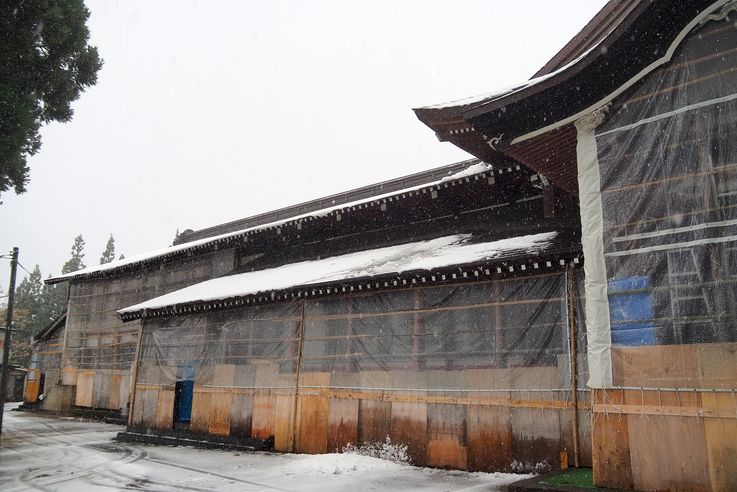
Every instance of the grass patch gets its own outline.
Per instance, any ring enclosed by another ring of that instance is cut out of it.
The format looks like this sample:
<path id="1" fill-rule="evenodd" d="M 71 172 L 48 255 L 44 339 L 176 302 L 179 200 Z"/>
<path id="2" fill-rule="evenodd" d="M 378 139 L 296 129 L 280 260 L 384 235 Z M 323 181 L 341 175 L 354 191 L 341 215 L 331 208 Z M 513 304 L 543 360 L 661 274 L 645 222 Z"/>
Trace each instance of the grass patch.
<path id="1" fill-rule="evenodd" d="M 592 469 L 586 468 L 581 468 L 577 469 L 572 469 L 569 471 L 540 481 L 540 483 L 549 485 L 560 486 L 572 486 L 590 489 L 598 489 L 593 484 L 593 473 Z"/>

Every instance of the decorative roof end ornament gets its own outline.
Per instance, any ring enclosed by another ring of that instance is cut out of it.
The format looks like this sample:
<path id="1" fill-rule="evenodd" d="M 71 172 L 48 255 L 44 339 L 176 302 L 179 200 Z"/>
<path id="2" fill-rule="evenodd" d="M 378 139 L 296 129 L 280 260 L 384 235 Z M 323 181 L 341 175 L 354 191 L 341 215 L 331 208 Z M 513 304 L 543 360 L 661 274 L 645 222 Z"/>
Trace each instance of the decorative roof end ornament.
<path id="1" fill-rule="evenodd" d="M 495 137 L 493 137 L 487 140 L 487 144 L 494 150 L 498 150 L 497 146 L 501 143 L 504 133 L 501 133 L 501 134 Z"/>
<path id="2" fill-rule="evenodd" d="M 575 121 L 575 126 L 579 132 L 586 131 L 593 132 L 603 121 L 606 114 L 611 106 L 611 101 Z"/>
<path id="3" fill-rule="evenodd" d="M 737 10 L 737 0 L 731 0 L 722 6 L 720 10 L 704 18 L 699 24 L 699 27 L 711 21 L 718 21 L 727 19 L 728 15 L 733 11 Z"/>

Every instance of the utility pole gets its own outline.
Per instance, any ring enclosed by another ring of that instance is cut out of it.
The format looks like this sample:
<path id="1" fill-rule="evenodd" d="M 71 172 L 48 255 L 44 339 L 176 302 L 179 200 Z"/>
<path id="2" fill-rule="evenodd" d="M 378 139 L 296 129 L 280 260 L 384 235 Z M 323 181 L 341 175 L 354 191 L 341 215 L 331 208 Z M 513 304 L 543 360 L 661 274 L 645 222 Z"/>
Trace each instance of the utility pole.
<path id="1" fill-rule="evenodd" d="M 15 292 L 16 272 L 17 272 L 19 249 L 15 246 L 12 251 L 10 285 L 8 295 L 8 301 L 6 321 L 6 326 L 4 335 L 3 356 L 2 370 L 0 374 L 0 439 L 1 441 L 2 431 L 3 413 L 6 396 L 7 383 L 8 377 L 11 336 L 11 332 L 13 317 L 13 308 Z"/>

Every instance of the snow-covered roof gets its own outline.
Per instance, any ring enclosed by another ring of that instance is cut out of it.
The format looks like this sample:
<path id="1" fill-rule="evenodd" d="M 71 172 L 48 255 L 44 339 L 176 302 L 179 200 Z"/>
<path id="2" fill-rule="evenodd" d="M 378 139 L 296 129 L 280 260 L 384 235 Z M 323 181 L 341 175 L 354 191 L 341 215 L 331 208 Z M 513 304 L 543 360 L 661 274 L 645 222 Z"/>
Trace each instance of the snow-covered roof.
<path id="1" fill-rule="evenodd" d="M 523 236 L 478 242 L 469 234 L 460 234 L 422 241 L 358 252 L 317 260 L 300 262 L 263 270 L 237 274 L 205 281 L 165 295 L 119 310 L 119 314 L 125 319 L 136 313 L 197 303 L 241 298 L 299 287 L 330 283 L 345 282 L 407 272 L 431 271 L 448 267 L 473 264 L 522 255 L 526 256 L 537 255 L 547 250 L 557 236 L 558 232 L 544 232 Z"/>
<path id="2" fill-rule="evenodd" d="M 487 93 L 475 96 L 468 97 L 444 103 L 436 104 L 422 107 L 417 109 L 443 109 L 453 107 L 462 107 L 485 103 L 501 98 L 532 87 L 548 79 L 563 73 L 571 69 L 583 59 L 597 48 L 606 37 L 602 38 L 584 52 L 573 60 L 561 67 L 553 71 L 510 86 Z"/>
<path id="3" fill-rule="evenodd" d="M 477 162 L 460 171 L 435 181 L 418 185 L 400 190 L 330 207 L 304 214 L 236 231 L 143 253 L 101 265 L 92 266 L 73 272 L 45 279 L 45 283 L 55 283 L 68 280 L 93 276 L 122 270 L 137 264 L 170 257 L 189 250 L 202 249 L 215 243 L 219 243 L 259 231 L 276 228 L 290 223 L 294 223 L 326 216 L 332 213 L 338 213 L 371 203 L 376 203 L 400 196 L 411 195 L 420 190 L 424 190 L 484 173 L 492 170 L 492 166 L 483 162 Z"/>

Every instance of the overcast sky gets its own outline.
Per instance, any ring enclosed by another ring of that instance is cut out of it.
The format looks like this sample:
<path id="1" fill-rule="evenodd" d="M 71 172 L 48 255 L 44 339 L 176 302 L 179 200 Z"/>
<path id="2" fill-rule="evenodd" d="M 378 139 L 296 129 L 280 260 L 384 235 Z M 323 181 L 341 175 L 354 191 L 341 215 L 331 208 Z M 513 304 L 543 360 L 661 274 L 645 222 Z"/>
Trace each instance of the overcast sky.
<path id="1" fill-rule="evenodd" d="M 115 237 L 117 254 L 131 255 L 170 245 L 177 229 L 202 228 L 379 181 L 466 159 L 471 156 L 447 143 L 439 143 L 433 133 L 415 118 L 411 108 L 485 93 L 529 78 L 589 21 L 606 2 L 602 0 L 361 1 L 133 1 L 89 0 L 91 43 L 97 46 L 105 62 L 97 83 L 75 103 L 73 121 L 42 128 L 42 150 L 29 160 L 31 171 L 28 192 L 17 197 L 8 191 L 0 197 L 0 252 L 19 245 L 21 263 L 30 270 L 38 263 L 44 276 L 59 273 L 77 233 L 86 239 L 86 265 L 97 264 L 110 233 Z M 7 291 L 8 264 L 0 263 L 0 286 Z"/>

